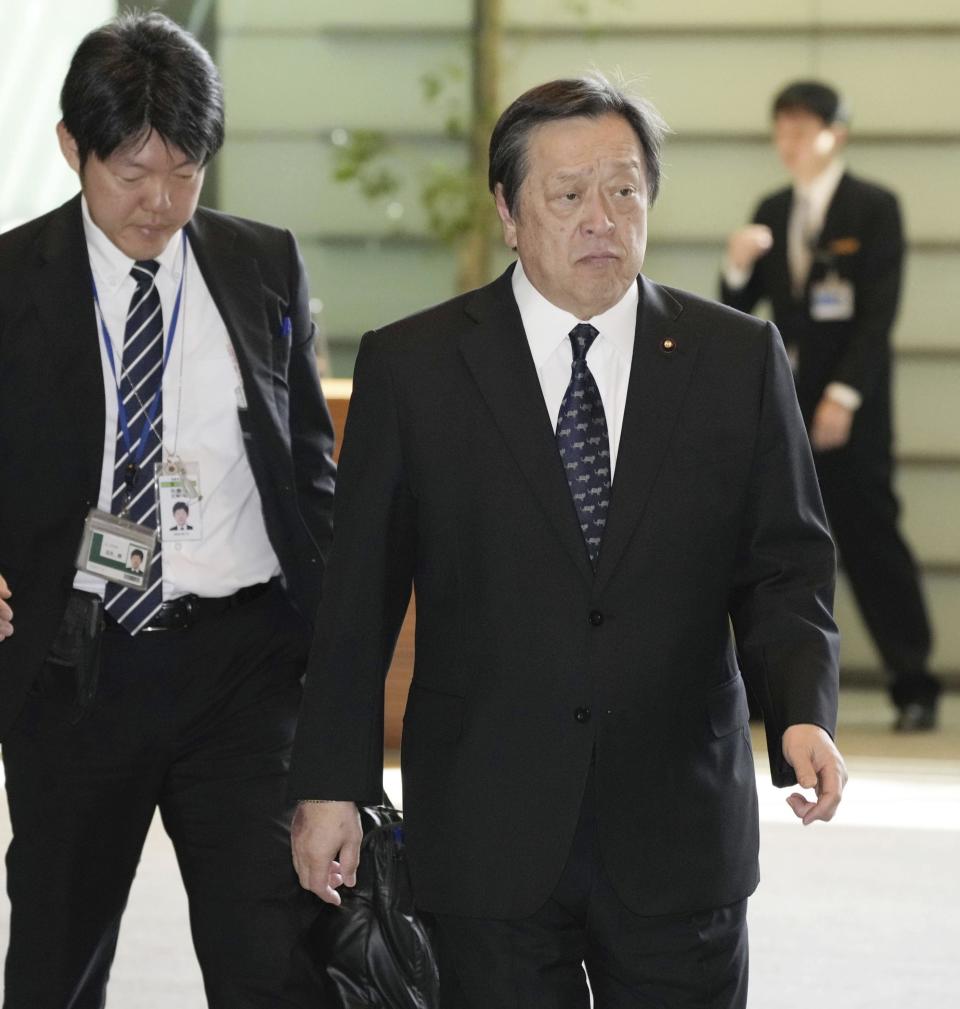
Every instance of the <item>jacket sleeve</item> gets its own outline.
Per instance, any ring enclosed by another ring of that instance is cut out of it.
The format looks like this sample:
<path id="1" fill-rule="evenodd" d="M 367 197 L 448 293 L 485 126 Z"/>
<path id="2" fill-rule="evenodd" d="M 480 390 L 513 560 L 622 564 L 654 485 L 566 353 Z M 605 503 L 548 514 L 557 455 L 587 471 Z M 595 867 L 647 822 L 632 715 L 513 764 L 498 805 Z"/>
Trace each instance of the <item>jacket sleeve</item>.
<path id="1" fill-rule="evenodd" d="M 323 597 L 310 658 L 289 783 L 291 797 L 376 803 L 382 799 L 384 682 L 410 597 L 416 552 L 416 509 L 404 466 L 398 408 L 388 362 L 390 349 L 382 334 L 368 333 L 361 343 L 354 374 L 354 386 L 342 448 L 335 502 L 335 535 L 325 577 Z"/>
<path id="2" fill-rule="evenodd" d="M 290 389 L 290 436 L 298 507 L 322 556 L 327 557 L 332 537 L 333 505 L 336 466 L 333 460 L 334 434 L 331 417 L 320 386 L 315 353 L 316 330 L 310 314 L 308 286 L 303 262 L 293 236 L 288 233 L 291 277 L 290 283 L 291 353 L 288 374 Z"/>
<path id="3" fill-rule="evenodd" d="M 886 372 L 890 337 L 898 306 L 901 287 L 904 243 L 900 211 L 896 198 L 890 192 L 879 192 L 876 204 L 869 216 L 861 242 L 862 256 L 855 278 L 855 304 L 851 338 L 830 380 L 850 385 L 865 397 L 869 396 Z"/>
<path id="4" fill-rule="evenodd" d="M 780 787 L 795 783 L 794 773 L 782 756 L 782 734 L 790 724 L 814 723 L 835 734 L 837 712 L 839 635 L 832 615 L 836 557 L 826 522 L 808 440 L 797 403 L 790 367 L 778 331 L 768 322 L 766 360 L 759 409 L 756 442 L 730 606 L 730 613 L 744 676 L 763 708 L 773 782 Z"/>

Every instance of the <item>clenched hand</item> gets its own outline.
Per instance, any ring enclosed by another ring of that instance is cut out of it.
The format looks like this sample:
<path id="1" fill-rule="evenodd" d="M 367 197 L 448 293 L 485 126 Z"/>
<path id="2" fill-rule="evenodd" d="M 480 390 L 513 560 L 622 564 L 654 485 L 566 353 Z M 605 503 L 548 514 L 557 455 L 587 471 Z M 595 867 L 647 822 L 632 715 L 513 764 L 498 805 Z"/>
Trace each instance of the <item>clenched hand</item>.
<path id="1" fill-rule="evenodd" d="M 337 889 L 340 885 L 355 886 L 362 832 L 359 811 L 353 802 L 330 801 L 326 802 L 301 802 L 296 810 L 291 828 L 293 863 L 302 886 L 330 904 L 340 905 L 341 899 Z"/>
<path id="2" fill-rule="evenodd" d="M 797 724 L 789 727 L 783 734 L 782 747 L 784 757 L 794 770 L 800 787 L 807 789 L 816 789 L 816 802 L 811 801 L 799 793 L 792 793 L 786 800 L 797 817 L 806 825 L 818 820 L 827 821 L 832 819 L 841 800 L 843 789 L 848 779 L 847 771 L 842 756 L 827 732 L 819 726 L 811 724 Z"/>

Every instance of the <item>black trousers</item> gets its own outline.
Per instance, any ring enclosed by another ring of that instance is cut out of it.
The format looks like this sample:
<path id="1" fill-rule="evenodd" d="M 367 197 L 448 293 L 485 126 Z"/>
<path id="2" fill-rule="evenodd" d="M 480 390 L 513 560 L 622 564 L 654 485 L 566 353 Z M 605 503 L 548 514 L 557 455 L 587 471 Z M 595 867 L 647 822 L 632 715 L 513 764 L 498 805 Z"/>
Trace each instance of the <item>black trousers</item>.
<path id="1" fill-rule="evenodd" d="M 746 1009 L 748 970 L 746 899 L 727 907 L 677 915 L 641 916 L 625 907 L 605 875 L 597 845 L 592 782 L 589 781 L 573 846 L 558 886 L 543 907 L 529 919 L 497 920 L 437 915 L 442 1009 L 589 1009 L 588 981 L 595 1009 Z"/>
<path id="2" fill-rule="evenodd" d="M 101 676 L 90 708 L 79 716 L 75 670 L 47 663 L 3 747 L 13 838 L 7 857 L 11 918 L 5 980 L 4 1009 L 102 1009 L 122 915 L 148 828 L 157 806 L 174 845 L 189 902 L 191 931 L 212 1009 L 317 1009 L 320 1003 L 307 976 L 307 965 L 295 963 L 299 938 L 309 925 L 314 906 L 297 882 L 290 859 L 285 781 L 309 639 L 308 630 L 278 585 L 253 601 L 204 619 L 188 630 L 144 632 L 133 638 L 120 628 L 107 628 L 101 637 Z"/>
<path id="3" fill-rule="evenodd" d="M 911 702 L 935 700 L 941 689 L 938 681 L 927 671 L 932 635 L 915 561 L 898 528 L 899 505 L 892 489 L 892 468 L 887 454 L 853 442 L 844 449 L 814 454 L 824 504 L 841 560 L 865 624 L 874 641 L 890 677 L 890 694 L 898 708 Z"/>

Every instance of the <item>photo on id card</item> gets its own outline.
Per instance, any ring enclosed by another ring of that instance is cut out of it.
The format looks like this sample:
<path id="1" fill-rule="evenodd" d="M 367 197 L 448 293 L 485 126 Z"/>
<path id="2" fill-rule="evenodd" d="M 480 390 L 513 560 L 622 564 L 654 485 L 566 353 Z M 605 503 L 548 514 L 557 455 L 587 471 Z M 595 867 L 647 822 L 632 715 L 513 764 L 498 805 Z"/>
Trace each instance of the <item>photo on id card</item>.
<path id="1" fill-rule="evenodd" d="M 196 464 L 183 463 L 174 468 L 161 468 L 157 474 L 157 485 L 161 535 L 164 542 L 179 541 L 200 541 L 202 537 L 202 522 L 201 499 L 198 468 Z"/>

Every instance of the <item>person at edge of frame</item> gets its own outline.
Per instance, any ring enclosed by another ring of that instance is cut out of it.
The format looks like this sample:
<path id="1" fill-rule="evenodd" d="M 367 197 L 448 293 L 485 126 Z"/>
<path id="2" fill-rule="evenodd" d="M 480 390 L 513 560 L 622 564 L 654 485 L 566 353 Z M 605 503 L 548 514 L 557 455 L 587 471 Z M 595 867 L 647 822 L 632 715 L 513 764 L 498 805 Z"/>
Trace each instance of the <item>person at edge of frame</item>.
<path id="1" fill-rule="evenodd" d="M 298 964 L 295 949 L 317 910 L 290 867 L 286 772 L 332 523 L 333 428 L 317 377 L 306 275 L 295 241 L 287 231 L 197 207 L 205 170 L 224 140 L 222 81 L 207 52 L 172 20 L 152 13 L 122 15 L 82 39 L 63 82 L 58 137 L 63 156 L 79 176 L 81 193 L 64 205 L 0 237 L 0 594 L 0 732 L 13 838 L 7 857 L 11 917 L 5 976 L 4 1009 L 59 1009 L 103 1006 L 123 910 L 148 829 L 157 808 L 174 845 L 189 903 L 192 934 L 209 1005 L 218 1009 L 304 1009 L 318 1005 L 309 963 Z M 193 537 L 170 542 L 157 494 L 190 503 Z M 150 544 L 147 582 L 136 592 L 110 577 L 145 540 Z"/>

